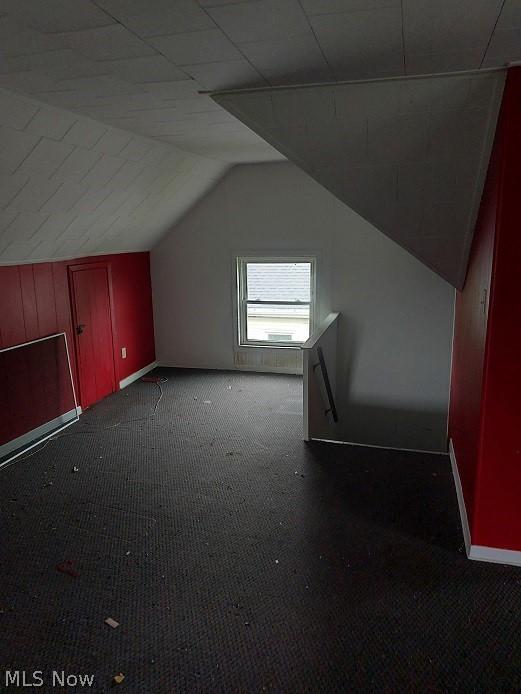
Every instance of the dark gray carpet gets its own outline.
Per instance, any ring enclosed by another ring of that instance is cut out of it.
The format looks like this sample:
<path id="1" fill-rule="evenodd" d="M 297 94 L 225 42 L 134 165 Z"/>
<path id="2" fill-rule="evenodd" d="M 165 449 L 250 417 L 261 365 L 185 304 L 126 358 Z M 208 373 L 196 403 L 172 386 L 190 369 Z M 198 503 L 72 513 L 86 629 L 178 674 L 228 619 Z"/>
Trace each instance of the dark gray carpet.
<path id="1" fill-rule="evenodd" d="M 164 694 L 176 692 L 519 692 L 521 688 L 521 570 L 466 560 L 450 468 L 447 457 L 324 444 L 305 445 L 301 440 L 301 379 L 291 376 L 163 370 L 168 379 L 154 419 L 139 420 L 151 413 L 159 391 L 154 384 L 138 382 L 95 407 L 44 449 L 0 472 L 1 525 L 0 666 L 19 669 L 87 673 L 95 675 L 94 692 L 109 692 L 113 675 L 124 672 L 121 692 Z M 81 574 L 77 579 L 56 571 L 56 564 L 71 559 Z M 109 616 L 121 623 L 115 630 L 103 623 Z M 58 691 L 47 686 L 34 691 Z"/>

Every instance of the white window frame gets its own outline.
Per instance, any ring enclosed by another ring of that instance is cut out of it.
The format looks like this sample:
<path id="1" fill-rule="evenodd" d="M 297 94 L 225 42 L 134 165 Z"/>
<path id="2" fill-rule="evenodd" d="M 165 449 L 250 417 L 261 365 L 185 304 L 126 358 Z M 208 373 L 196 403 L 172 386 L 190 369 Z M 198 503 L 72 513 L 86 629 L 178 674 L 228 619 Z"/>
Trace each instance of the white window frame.
<path id="1" fill-rule="evenodd" d="M 264 341 L 247 339 L 247 304 L 250 303 L 275 305 L 273 304 L 304 306 L 309 305 L 309 335 L 311 336 L 314 329 L 316 297 L 316 257 L 308 256 L 266 257 L 251 256 L 237 256 L 236 261 L 237 280 L 236 285 L 237 309 L 237 337 L 239 347 L 254 347 L 282 349 L 300 349 L 304 342 Z M 310 302 L 272 301 L 247 301 L 247 263 L 310 263 Z"/>

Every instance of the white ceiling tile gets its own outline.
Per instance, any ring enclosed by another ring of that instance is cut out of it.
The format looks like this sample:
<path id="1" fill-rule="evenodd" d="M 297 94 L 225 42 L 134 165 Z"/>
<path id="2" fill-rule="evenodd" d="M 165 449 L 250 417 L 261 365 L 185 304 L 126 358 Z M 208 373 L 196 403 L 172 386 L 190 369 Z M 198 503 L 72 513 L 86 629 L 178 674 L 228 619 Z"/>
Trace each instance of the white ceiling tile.
<path id="1" fill-rule="evenodd" d="M 100 27 L 113 23 L 113 19 L 94 4 L 88 0 L 46 0 L 44 12 L 38 7 L 38 3 L 26 4 L 19 15 L 22 20 L 27 22 L 30 26 L 38 31 L 51 33 L 75 31 Z"/>
<path id="2" fill-rule="evenodd" d="M 44 34 L 26 27 L 23 31 L 10 34 L 2 38 L 2 53 L 8 56 L 27 55 L 66 48 L 63 38 L 59 35 L 51 34 Z"/>
<path id="3" fill-rule="evenodd" d="M 171 148 L 166 145 L 158 144 L 152 144 L 150 149 L 148 153 L 142 158 L 142 163 L 148 166 L 159 166 L 165 159 L 171 151 Z"/>
<path id="4" fill-rule="evenodd" d="M 219 5 L 229 5 L 231 0 L 198 0 L 199 4 L 203 7 L 219 7 Z M 234 4 L 239 5 L 242 3 L 247 3 L 252 1 L 250 0 L 233 0 Z"/>
<path id="5" fill-rule="evenodd" d="M 88 221 L 88 215 L 91 215 L 107 196 L 110 194 L 111 190 L 104 185 L 88 189 L 70 209 L 71 214 L 75 215 L 76 219 L 72 224 L 74 225 L 74 230 L 72 233 L 77 234 L 80 226 L 84 229 L 85 225 Z M 107 176 L 107 181 L 111 178 Z"/>
<path id="6" fill-rule="evenodd" d="M 521 3 L 517 0 L 506 0 L 504 4 L 496 27 L 501 30 L 506 29 L 513 28 L 521 26 Z"/>
<path id="7" fill-rule="evenodd" d="M 12 200 L 10 204 L 10 208 L 22 211 L 38 212 L 45 204 L 56 192 L 60 184 L 55 181 L 49 181 L 46 177 L 38 176 L 30 179 L 27 183 Z"/>
<path id="8" fill-rule="evenodd" d="M 123 190 L 113 190 L 100 204 L 96 209 L 96 215 L 101 221 L 108 216 L 116 213 L 126 200 L 131 196 L 131 192 Z"/>
<path id="9" fill-rule="evenodd" d="M 50 241 L 56 241 L 64 232 L 74 219 L 75 217 L 71 212 L 57 212 L 50 215 L 44 223 L 40 227 L 38 231 L 39 237 L 48 239 Z"/>
<path id="10" fill-rule="evenodd" d="M 240 50 L 267 80 L 271 85 L 279 85 L 329 81 L 333 80 L 333 75 L 321 52 L 320 48 L 312 35 L 299 35 L 280 40 L 255 42 L 240 44 Z"/>
<path id="11" fill-rule="evenodd" d="M 70 144 L 79 146 L 85 148 L 93 147 L 101 138 L 106 133 L 107 129 L 100 124 L 83 118 L 80 118 L 64 136 L 64 141 Z"/>
<path id="12" fill-rule="evenodd" d="M 13 262 L 18 261 L 24 261 L 33 256 L 35 250 L 39 243 L 39 238 L 34 238 L 27 241 L 19 241 L 17 237 L 3 249 L 0 248 L 1 255 L 4 261 L 9 261 Z"/>
<path id="13" fill-rule="evenodd" d="M 107 12 L 117 17 L 131 15 L 136 15 L 144 13 L 148 10 L 156 11 L 169 9 L 176 0 L 96 0 L 97 5 L 102 8 Z"/>
<path id="14" fill-rule="evenodd" d="M 143 164 L 128 159 L 111 179 L 109 184 L 112 189 L 126 189 L 137 177 L 143 169 Z"/>
<path id="15" fill-rule="evenodd" d="M 150 151 L 151 143 L 147 140 L 137 137 L 133 137 L 119 153 L 118 156 L 128 160 L 139 161 Z"/>
<path id="16" fill-rule="evenodd" d="M 0 172 L 10 173 L 15 171 L 38 143 L 39 138 L 31 134 L 17 131 L 11 128 L 4 127 L 0 127 Z"/>
<path id="17" fill-rule="evenodd" d="M 85 176 L 102 156 L 99 152 L 94 152 L 77 146 L 54 173 L 52 179 L 62 181 L 70 179 L 78 180 Z"/>
<path id="18" fill-rule="evenodd" d="M 125 160 L 104 154 L 87 174 L 80 180 L 80 184 L 90 187 L 101 188 L 107 185 L 110 180 L 114 177 L 119 170 L 124 165 Z"/>
<path id="19" fill-rule="evenodd" d="M 479 48 L 473 48 L 462 51 L 445 51 L 436 53 L 420 54 L 407 53 L 405 62 L 407 75 L 434 74 L 439 73 L 478 69 L 482 59 L 482 50 Z"/>
<path id="20" fill-rule="evenodd" d="M 214 99 L 238 117 L 362 216 L 458 288 L 465 270 L 468 235 L 473 228 L 485 173 L 483 154 L 489 147 L 498 110 L 503 74 L 431 77 L 420 80 L 395 79 L 384 84 L 378 81 L 364 84 L 336 85 L 311 88 L 317 99 L 309 99 L 309 87 L 258 90 L 253 101 L 251 92 L 232 92 L 214 95 Z M 423 237 L 415 239 L 419 228 L 427 236 L 436 232 L 434 219 L 441 225 L 437 242 L 443 249 L 443 253 L 433 244 L 423 242 Z M 296 127 L 293 121 L 299 111 L 298 98 L 302 114 L 313 108 L 313 121 Z M 261 95 L 278 107 L 279 117 L 258 106 Z M 334 95 L 336 119 L 331 119 L 332 99 L 318 98 L 321 92 L 329 90 Z M 389 116 L 384 112 L 388 89 L 396 89 Z M 218 144 L 211 130 L 201 146 L 207 145 L 209 150 Z M 341 95 L 345 118 L 338 118 L 337 95 Z M 374 91 L 373 99 L 359 97 L 361 88 Z M 171 139 L 189 146 L 190 138 L 182 135 Z M 472 81 L 481 79 L 487 83 L 486 89 L 479 89 Z M 292 96 L 285 105 L 281 101 L 282 92 Z M 448 94 L 450 107 L 439 108 Z M 420 175 L 411 165 L 421 162 Z M 496 88 L 490 89 L 489 80 L 495 80 Z M 454 92 L 461 92 L 461 98 L 453 99 Z"/>
<path id="21" fill-rule="evenodd" d="M 510 62 L 516 62 L 521 60 L 521 26 L 505 29 L 496 29 L 493 35 L 483 63 L 484 67 L 502 66 Z"/>
<path id="22" fill-rule="evenodd" d="M 1 243 L 18 242 L 18 241 L 25 242 L 32 238 L 46 220 L 48 216 L 37 212 L 21 212 L 18 213 L 15 219 L 3 230 L 2 234 Z"/>
<path id="23" fill-rule="evenodd" d="M 99 152 L 110 155 L 115 156 L 119 155 L 122 150 L 126 147 L 132 138 L 132 135 L 128 132 L 118 130 L 110 129 L 105 132 L 92 148 L 92 151 Z"/>
<path id="24" fill-rule="evenodd" d="M 305 90 L 286 90 L 274 91 L 271 95 L 272 106 L 275 120 L 278 124 L 290 127 L 312 124 L 318 121 L 327 123 L 335 120 L 336 116 L 334 92 L 330 89 L 326 89 L 318 87 L 310 87 Z"/>
<path id="25" fill-rule="evenodd" d="M 222 90 L 230 88 L 235 88 L 256 87 L 265 85 L 266 81 L 261 77 L 259 73 L 248 61 L 243 59 L 239 60 L 227 61 L 184 66 L 183 69 L 190 77 L 194 78 L 203 89 L 214 90 Z"/>
<path id="26" fill-rule="evenodd" d="M 230 4 L 233 2 L 233 4 L 245 4 L 253 0 L 198 0 L 199 4 L 203 7 L 213 7 Z"/>
<path id="27" fill-rule="evenodd" d="M 229 38 L 236 43 L 252 42 L 256 41 L 284 39 L 292 36 L 311 33 L 309 24 L 298 0 L 255 0 L 257 1 L 243 4 L 229 4 L 207 10 L 211 16 Z"/>
<path id="28" fill-rule="evenodd" d="M 393 7 L 398 9 L 401 5 L 401 0 L 301 0 L 302 7 L 308 15 L 327 14 L 331 13 L 350 12 L 360 10 L 364 10 Z"/>
<path id="29" fill-rule="evenodd" d="M 27 174 L 4 174 L 0 173 L 0 208 L 6 208 L 13 199 L 21 190 L 29 180 Z"/>
<path id="30" fill-rule="evenodd" d="M 434 111 L 447 110 L 456 110 L 468 106 L 469 92 L 471 81 L 467 76 L 454 77 L 450 80 L 432 80 L 428 78 L 407 80 L 403 82 L 400 89 L 397 93 L 398 99 L 398 111 L 403 114 L 420 113 L 428 114 Z M 483 91 L 482 84 L 489 82 L 480 78 L 475 88 L 476 92 Z M 497 82 L 496 77 L 492 81 L 494 87 Z M 490 91 L 488 91 L 489 99 L 486 104 L 490 103 Z"/>
<path id="31" fill-rule="evenodd" d="M 338 80 L 360 79 L 403 74 L 402 18 L 400 8 L 382 8 L 381 9 L 313 16 L 310 20 L 326 58 L 334 70 L 335 76 Z"/>
<path id="32" fill-rule="evenodd" d="M 388 117 L 398 113 L 400 102 L 400 92 L 391 81 L 376 82 L 342 85 L 338 85 L 334 87 L 335 110 L 337 118 L 344 120 L 350 120 L 353 114 L 357 120 L 362 113 L 365 117 L 376 112 Z"/>
<path id="33" fill-rule="evenodd" d="M 429 150 L 429 138 L 430 114 L 418 113 L 414 114 L 404 114 L 399 117 L 383 118 L 378 115 L 368 118 L 367 139 L 368 143 L 367 150 L 367 157 L 369 162 L 387 162 L 398 163 L 410 161 L 426 161 Z"/>
<path id="34" fill-rule="evenodd" d="M 166 57 L 179 66 L 230 60 L 242 58 L 240 54 L 236 48 L 223 33 L 220 29 L 211 29 L 209 30 L 192 32 L 168 36 L 151 38 L 150 42 Z"/>
<path id="35" fill-rule="evenodd" d="M 154 55 L 154 51 L 144 42 L 122 26 L 117 24 L 101 28 L 61 34 L 61 39 L 68 47 L 92 60 L 106 60 Z"/>
<path id="36" fill-rule="evenodd" d="M 41 138 L 34 148 L 20 166 L 20 171 L 27 172 L 31 175 L 41 173 L 50 177 L 71 153 L 74 147 L 63 142 L 59 142 L 45 138 Z"/>
<path id="37" fill-rule="evenodd" d="M 67 181 L 62 183 L 54 194 L 45 202 L 40 211 L 45 214 L 62 213 L 68 212 L 80 198 L 85 193 L 85 189 L 81 186 L 71 181 Z"/>
<path id="38" fill-rule="evenodd" d="M 178 0 L 165 8 L 148 7 L 144 12 L 135 15 L 123 13 L 118 14 L 119 18 L 123 17 L 124 25 L 142 37 L 178 34 L 188 32 L 215 28 L 215 24 L 205 11 L 200 8 L 196 3 L 190 0 Z"/>
<path id="39" fill-rule="evenodd" d="M 0 125 L 8 126 L 16 129 L 23 130 L 38 111 L 39 107 L 35 104 L 25 100 L 22 98 L 18 98 L 12 93 L 0 90 Z"/>
<path id="40" fill-rule="evenodd" d="M 102 75 L 99 77 L 83 77 L 67 80 L 60 80 L 56 83 L 62 90 L 79 92 L 85 97 L 92 95 L 96 97 L 102 97 L 106 96 L 111 97 L 121 94 L 127 95 L 145 93 L 142 88 L 119 79 L 113 76 Z"/>
<path id="41" fill-rule="evenodd" d="M 70 79 L 103 75 L 108 73 L 107 69 L 103 64 L 90 60 L 68 48 L 63 49 L 34 54 L 29 57 L 31 69 L 50 75 L 56 79 Z"/>
<path id="42" fill-rule="evenodd" d="M 441 53 L 445 51 L 464 51 L 476 48 L 483 54 L 500 12 L 503 0 L 438 0 L 434 3 L 430 0 L 403 0 L 404 39 L 406 55 L 413 54 Z"/>
<path id="43" fill-rule="evenodd" d="M 149 93 L 165 99 L 174 99 L 192 97 L 197 97 L 197 93 L 200 87 L 193 79 L 186 79 L 179 81 L 171 81 L 147 83 L 144 87 Z"/>
<path id="44" fill-rule="evenodd" d="M 55 109 L 48 107 L 43 107 L 38 112 L 25 128 L 27 132 L 57 140 L 61 140 L 77 121 L 77 117 L 60 109 Z"/>
<path id="45" fill-rule="evenodd" d="M 0 74 L 4 74 L 13 73 L 30 70 L 31 68 L 31 56 L 26 55 L 16 56 L 5 56 L 0 53 Z"/>
<path id="46" fill-rule="evenodd" d="M 35 95 L 39 97 L 47 92 L 58 92 L 64 88 L 59 86 L 58 81 L 51 76 L 35 70 L 30 70 L 23 72 L 0 75 L 0 87 L 8 89 L 22 92 L 29 95 Z"/>
<path id="47" fill-rule="evenodd" d="M 136 58 L 129 58 L 121 60 L 113 60 L 103 63 L 107 71 L 112 73 L 121 79 L 129 82 L 138 83 L 161 82 L 180 80 L 186 79 L 186 74 L 161 55 L 155 55 Z"/>

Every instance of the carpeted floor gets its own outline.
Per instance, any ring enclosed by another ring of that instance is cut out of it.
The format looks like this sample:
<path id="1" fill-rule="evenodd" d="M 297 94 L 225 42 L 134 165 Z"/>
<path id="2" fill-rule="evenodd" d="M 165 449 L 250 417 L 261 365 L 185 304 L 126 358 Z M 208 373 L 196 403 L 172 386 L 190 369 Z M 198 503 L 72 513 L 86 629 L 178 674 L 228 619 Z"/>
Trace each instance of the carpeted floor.
<path id="1" fill-rule="evenodd" d="M 443 456 L 301 442 L 301 381 L 298 377 L 225 372 L 161 371 L 168 379 L 154 419 L 149 419 L 160 391 L 155 384 L 139 382 L 99 404 L 43 450 L 1 471 L 0 691 L 16 691 L 14 686 L 4 687 L 3 669 L 43 670 L 46 685 L 36 691 L 61 691 L 50 686 L 51 671 L 94 675 L 93 692 L 110 692 L 112 676 L 125 673 L 119 690 L 139 694 L 171 694 L 177 692 L 379 692 L 519 692 L 521 688 L 521 570 L 466 560 L 449 460 Z M 74 578 L 56 570 L 56 564 L 70 560 L 81 574 Z M 108 616 L 121 623 L 115 630 L 103 622 Z"/>

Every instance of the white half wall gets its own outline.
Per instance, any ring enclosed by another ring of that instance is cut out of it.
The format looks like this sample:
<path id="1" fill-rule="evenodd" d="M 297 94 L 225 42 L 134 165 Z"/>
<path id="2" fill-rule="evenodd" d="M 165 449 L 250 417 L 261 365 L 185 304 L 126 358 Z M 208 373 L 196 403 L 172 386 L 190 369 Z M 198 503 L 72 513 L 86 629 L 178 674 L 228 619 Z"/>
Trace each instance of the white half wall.
<path id="1" fill-rule="evenodd" d="M 208 193 L 153 250 L 151 255 L 157 358 L 160 364 L 200 368 L 233 369 L 258 361 L 259 370 L 291 370 L 287 362 L 293 360 L 294 371 L 299 369 L 300 352 L 265 349 L 237 350 L 236 342 L 234 258 L 238 255 L 314 255 L 317 260 L 317 323 L 324 319 L 331 310 L 341 312 L 336 390 L 340 422 L 339 433 L 344 440 L 386 446 L 445 451 L 453 311 L 453 288 L 369 224 L 295 166 L 287 162 L 236 166 Z"/>

